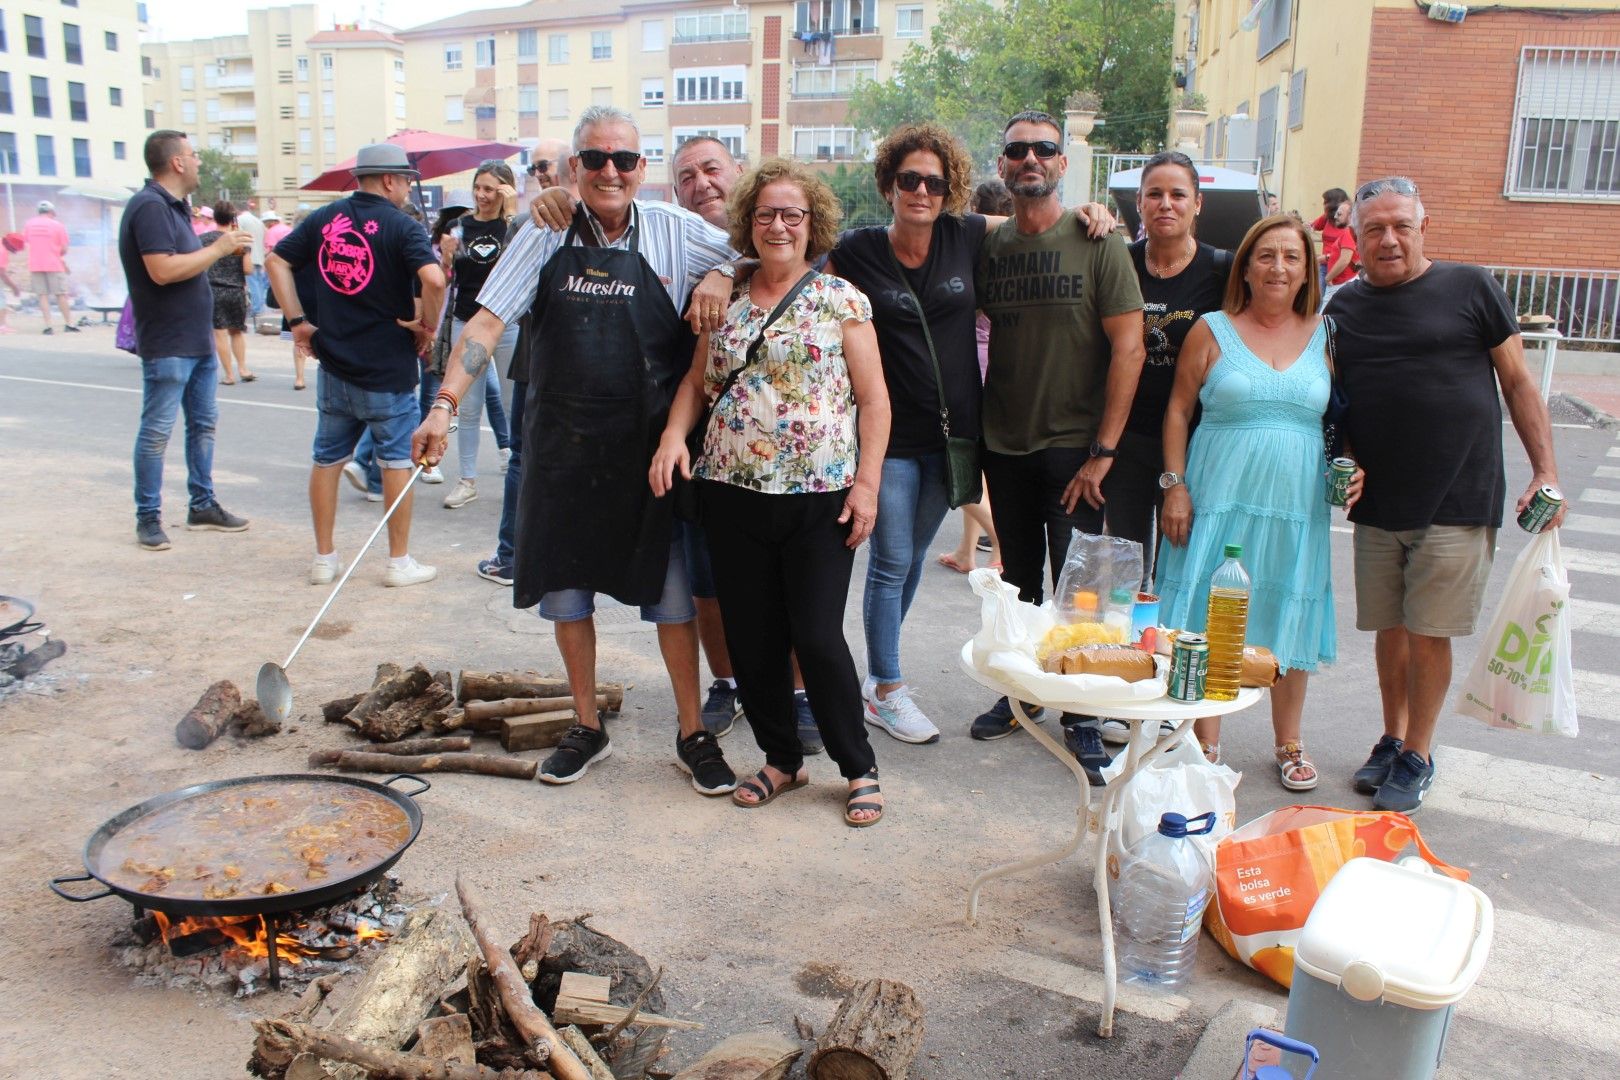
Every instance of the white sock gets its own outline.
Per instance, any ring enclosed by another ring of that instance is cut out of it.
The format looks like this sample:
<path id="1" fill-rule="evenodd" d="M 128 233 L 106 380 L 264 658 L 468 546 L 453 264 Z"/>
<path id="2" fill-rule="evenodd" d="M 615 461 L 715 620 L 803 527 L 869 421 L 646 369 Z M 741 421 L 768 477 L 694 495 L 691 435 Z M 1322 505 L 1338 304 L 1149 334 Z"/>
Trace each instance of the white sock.
<path id="1" fill-rule="evenodd" d="M 413 564 L 412 556 L 407 554 L 399 557 L 390 557 L 389 567 L 402 570 L 407 569 Z"/>
<path id="2" fill-rule="evenodd" d="M 326 554 L 316 553 L 315 560 L 321 563 L 334 566 L 338 564 L 338 554 L 334 551 Z"/>

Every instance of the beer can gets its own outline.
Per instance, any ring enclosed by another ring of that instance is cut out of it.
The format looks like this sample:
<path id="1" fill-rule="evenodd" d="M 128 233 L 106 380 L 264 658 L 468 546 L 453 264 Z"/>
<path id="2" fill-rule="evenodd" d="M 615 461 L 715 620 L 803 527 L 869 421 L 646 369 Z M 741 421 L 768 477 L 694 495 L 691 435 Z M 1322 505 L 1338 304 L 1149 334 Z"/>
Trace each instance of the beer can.
<path id="1" fill-rule="evenodd" d="M 1327 500 L 1331 505 L 1342 507 L 1346 505 L 1348 500 L 1348 487 L 1355 473 L 1357 467 L 1354 460 L 1346 457 L 1337 457 L 1330 462 L 1327 491 Z"/>
<path id="2" fill-rule="evenodd" d="M 1179 701 L 1197 701 L 1204 698 L 1208 661 L 1208 646 L 1206 638 L 1200 635 L 1184 633 L 1177 636 L 1173 644 L 1168 679 L 1167 696 Z"/>
<path id="3" fill-rule="evenodd" d="M 1533 534 L 1541 532 L 1559 512 L 1565 501 L 1560 491 L 1549 485 L 1544 485 L 1538 489 L 1525 509 L 1518 517 L 1518 524 L 1526 531 Z"/>

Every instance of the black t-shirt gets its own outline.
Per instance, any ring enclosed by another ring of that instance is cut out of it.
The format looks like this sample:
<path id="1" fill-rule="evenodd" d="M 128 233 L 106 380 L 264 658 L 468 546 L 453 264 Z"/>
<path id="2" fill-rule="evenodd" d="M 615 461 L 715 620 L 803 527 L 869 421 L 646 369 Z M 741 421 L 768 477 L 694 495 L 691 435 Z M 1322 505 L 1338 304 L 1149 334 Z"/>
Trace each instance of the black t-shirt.
<path id="1" fill-rule="evenodd" d="M 1500 527 L 1505 495 L 1500 402 L 1490 350 L 1519 332 L 1514 310 L 1501 287 L 1483 268 L 1437 260 L 1421 276 L 1397 286 L 1377 288 L 1358 278 L 1336 293 L 1325 309 L 1337 324 L 1335 347 L 1338 374 L 1349 403 L 1345 430 L 1354 456 L 1366 472 L 1364 493 L 1350 513 L 1351 521 L 1395 532 L 1437 525 Z"/>
<path id="2" fill-rule="evenodd" d="M 939 392 L 921 321 L 897 269 L 886 227 L 876 226 L 845 231 L 830 258 L 836 273 L 858 287 L 872 302 L 875 329 L 892 410 L 891 431 L 887 454 L 897 457 L 914 457 L 944 449 L 939 412 Z M 974 270 L 987 225 L 979 214 L 958 218 L 943 214 L 935 224 L 928 257 L 923 266 L 907 273 L 906 279 L 921 300 L 943 378 L 952 437 L 977 438 L 980 434 L 980 385 L 975 328 Z"/>
<path id="3" fill-rule="evenodd" d="M 317 306 L 322 314 L 312 343 L 321 364 L 341 379 L 364 389 L 398 392 L 410 391 L 418 382 L 418 364 L 412 335 L 395 321 L 414 317 L 413 290 L 419 268 L 436 262 L 426 233 L 418 224 L 383 197 L 362 191 L 309 213 L 274 249 L 295 272 L 310 264 L 316 267 Z"/>
<path id="4" fill-rule="evenodd" d="M 119 255 L 132 304 L 136 326 L 138 355 L 144 360 L 172 357 L 211 357 L 214 351 L 211 289 L 206 272 L 163 286 L 152 281 L 141 256 L 148 254 L 186 254 L 201 250 L 186 201 L 175 198 L 152 179 L 127 202 L 119 229 Z"/>
<path id="5" fill-rule="evenodd" d="M 211 287 L 242 289 L 245 285 L 245 274 L 240 256 L 229 256 L 215 262 L 206 273 Z M 215 229 L 199 235 L 199 245 L 206 246 L 212 244 L 223 234 L 221 230 Z"/>
<path id="6" fill-rule="evenodd" d="M 455 223 L 461 230 L 461 236 L 453 263 L 456 291 L 454 318 L 464 321 L 471 319 L 479 310 L 477 296 L 505 247 L 509 226 L 508 220 L 501 216 L 481 222 L 472 215 L 465 215 Z"/>
<path id="7" fill-rule="evenodd" d="M 1146 356 L 1125 429 L 1157 439 L 1161 437 L 1164 417 L 1172 392 L 1179 353 L 1189 331 L 1203 314 L 1220 309 L 1232 262 L 1231 253 L 1198 242 L 1196 253 L 1187 267 L 1173 277 L 1161 279 L 1146 272 L 1146 239 L 1128 245 L 1144 299 L 1144 339 Z"/>

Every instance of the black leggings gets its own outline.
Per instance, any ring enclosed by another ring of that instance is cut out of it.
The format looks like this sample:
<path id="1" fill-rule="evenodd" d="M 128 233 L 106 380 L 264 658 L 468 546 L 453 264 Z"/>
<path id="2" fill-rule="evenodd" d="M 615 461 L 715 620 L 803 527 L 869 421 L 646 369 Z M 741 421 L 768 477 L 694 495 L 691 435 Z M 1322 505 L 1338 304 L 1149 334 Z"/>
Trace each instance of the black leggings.
<path id="1" fill-rule="evenodd" d="M 804 763 L 795 721 L 790 653 L 797 656 L 809 702 L 828 752 L 846 779 L 859 778 L 876 765 L 865 729 L 859 679 L 844 633 L 843 624 L 854 554 L 846 545 L 848 526 L 837 523 L 847 493 L 833 492 L 796 495 L 765 494 L 715 481 L 700 482 L 701 506 L 721 615 L 742 705 L 768 765 L 793 776 Z"/>
<path id="2" fill-rule="evenodd" d="M 1164 469 L 1162 443 L 1159 438 L 1128 431 L 1121 435 L 1116 460 L 1103 480 L 1106 526 L 1109 535 L 1137 541 L 1142 545 L 1144 584 L 1153 581 L 1157 548 L 1155 531 L 1156 515 L 1161 511 L 1164 493 L 1157 482 Z"/>

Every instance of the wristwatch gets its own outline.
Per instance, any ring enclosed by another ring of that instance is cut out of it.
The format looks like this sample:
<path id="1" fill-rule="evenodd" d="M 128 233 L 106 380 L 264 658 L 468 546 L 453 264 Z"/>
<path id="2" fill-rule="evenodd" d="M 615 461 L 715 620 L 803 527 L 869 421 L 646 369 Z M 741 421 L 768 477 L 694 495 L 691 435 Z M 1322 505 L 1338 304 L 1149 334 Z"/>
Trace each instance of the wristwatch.
<path id="1" fill-rule="evenodd" d="M 1113 458 L 1117 456 L 1117 448 L 1105 447 L 1099 441 L 1095 441 L 1091 444 L 1089 453 L 1091 458 Z"/>
<path id="2" fill-rule="evenodd" d="M 300 315 L 295 317 L 290 317 L 287 321 L 289 329 L 295 328 L 307 322 L 307 316 Z"/>
<path id="3" fill-rule="evenodd" d="M 718 272 L 729 279 L 735 281 L 737 276 L 737 271 L 735 265 L 730 262 L 724 262 L 713 268 Z"/>
<path id="4" fill-rule="evenodd" d="M 1175 487 L 1183 485 L 1185 481 L 1181 474 L 1171 471 L 1166 471 L 1161 473 L 1158 482 L 1161 489 L 1167 491 Z"/>

